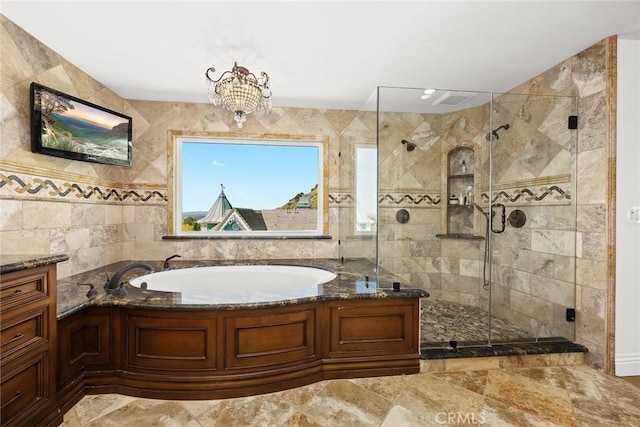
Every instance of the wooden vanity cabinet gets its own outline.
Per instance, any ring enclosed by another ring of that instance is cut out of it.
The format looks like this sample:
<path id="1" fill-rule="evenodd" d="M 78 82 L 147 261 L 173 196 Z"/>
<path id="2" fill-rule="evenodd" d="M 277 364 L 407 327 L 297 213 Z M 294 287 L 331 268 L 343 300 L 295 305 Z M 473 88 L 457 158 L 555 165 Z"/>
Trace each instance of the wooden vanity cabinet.
<path id="1" fill-rule="evenodd" d="M 386 299 L 330 300 L 262 308 L 240 308 L 232 310 L 158 310 L 117 307 L 87 307 L 59 321 L 59 397 L 64 412 L 87 393 L 114 393 L 151 398 L 172 399 L 212 399 L 253 395 L 296 387 L 325 379 L 418 373 L 420 368 L 418 339 L 419 321 L 419 298 L 390 298 Z"/>
<path id="2" fill-rule="evenodd" d="M 43 266 L 5 273 L 0 276 L 0 370 L 2 374 L 0 389 L 0 418 L 2 426 L 30 426 L 51 424 L 59 424 L 63 416 L 54 409 L 56 393 L 57 341 L 56 299 L 56 264 Z"/>

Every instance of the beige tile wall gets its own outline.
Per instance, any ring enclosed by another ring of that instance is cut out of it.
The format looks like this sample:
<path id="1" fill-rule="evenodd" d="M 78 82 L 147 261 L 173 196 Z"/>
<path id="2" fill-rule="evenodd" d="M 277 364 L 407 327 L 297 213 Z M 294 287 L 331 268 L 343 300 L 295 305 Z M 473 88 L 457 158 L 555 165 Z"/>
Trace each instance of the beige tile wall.
<path id="1" fill-rule="evenodd" d="M 61 264 L 61 277 L 127 258 L 155 259 L 175 253 L 190 257 L 222 258 L 311 256 L 332 257 L 340 255 L 337 241 L 341 216 L 337 203 L 331 206 L 329 214 L 333 239 L 314 241 L 250 241 L 174 242 L 160 240 L 166 228 L 167 156 L 167 130 L 233 131 L 231 116 L 206 104 L 167 103 L 124 100 L 5 18 L 0 15 L 0 100 L 2 107 L 0 138 L 0 197 L 2 201 L 0 225 L 0 253 L 70 253 L 71 261 Z M 616 144 L 611 137 L 611 112 L 605 108 L 611 101 L 612 43 L 606 39 L 525 83 L 514 91 L 529 93 L 573 94 L 579 96 L 580 120 L 578 155 L 578 241 L 576 269 L 578 321 L 576 325 L 576 339 L 590 348 L 587 358 L 592 365 L 602 367 L 611 359 L 607 349 L 609 327 L 605 321 L 611 314 L 608 297 L 612 295 L 611 258 L 603 255 L 614 240 L 606 225 L 611 213 L 611 189 L 607 184 L 615 157 L 610 148 Z M 31 153 L 29 125 L 29 86 L 32 80 L 106 107 L 132 116 L 134 121 L 134 166 L 127 168 L 71 161 Z M 371 140 L 371 131 L 375 132 L 375 115 L 366 112 L 276 108 L 265 117 L 251 116 L 242 132 L 250 133 L 314 134 L 329 137 L 329 191 L 339 198 L 351 191 L 350 185 L 341 181 L 338 156 L 343 138 Z M 436 240 L 404 241 L 400 238 L 399 253 L 413 255 L 424 254 L 424 259 L 405 265 L 412 277 L 418 275 L 433 281 L 436 273 L 472 268 L 468 261 L 453 261 L 441 253 Z M 418 128 L 420 135 L 429 134 L 437 123 L 425 123 L 423 128 L 415 125 L 426 120 L 412 116 L 395 118 L 392 129 L 406 135 Z M 119 199 L 93 195 L 85 198 L 94 188 L 154 196 L 144 202 L 144 197 Z M 431 237 L 434 225 L 433 214 L 426 209 L 421 221 Z M 410 187 L 410 176 L 397 176 L 405 187 Z M 421 193 L 437 194 L 438 188 L 421 188 Z M 370 253 L 371 244 L 364 242 L 364 248 Z"/>

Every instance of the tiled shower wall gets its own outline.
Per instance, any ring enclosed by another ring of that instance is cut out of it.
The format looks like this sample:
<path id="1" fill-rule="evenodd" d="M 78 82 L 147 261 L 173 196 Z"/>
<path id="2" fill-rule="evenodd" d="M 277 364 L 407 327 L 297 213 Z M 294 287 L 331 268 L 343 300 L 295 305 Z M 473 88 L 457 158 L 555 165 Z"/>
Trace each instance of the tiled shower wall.
<path id="1" fill-rule="evenodd" d="M 233 132 L 231 116 L 206 104 L 151 102 L 124 100 L 5 18 L 0 16 L 1 65 L 0 194 L 2 201 L 0 221 L 0 254 L 69 253 L 71 260 L 60 265 L 60 277 L 66 276 L 124 259 L 156 259 L 176 253 L 189 257 L 215 258 L 334 257 L 339 255 L 337 240 L 341 215 L 337 201 L 348 200 L 353 186 L 340 181 L 339 156 L 340 135 L 376 134 L 375 114 L 368 112 L 275 108 L 266 117 L 253 116 L 242 130 L 243 135 L 261 133 L 326 136 L 329 142 L 328 166 L 330 199 L 329 218 L 331 240 L 303 241 L 161 241 L 167 227 L 167 130 Z M 590 348 L 588 358 L 594 366 L 603 366 L 610 356 L 605 350 L 607 343 L 606 311 L 607 301 L 613 294 L 608 274 L 611 263 L 606 256 L 608 244 L 613 244 L 613 237 L 606 227 L 610 193 L 607 182 L 614 156 L 608 149 L 616 144 L 610 137 L 606 107 L 610 95 L 607 77 L 616 66 L 612 40 L 608 38 L 526 83 L 520 93 L 573 94 L 579 96 L 580 134 L 578 148 L 578 245 L 576 306 L 578 310 L 576 339 Z M 29 85 L 33 81 L 131 116 L 134 121 L 134 166 L 126 168 L 71 161 L 30 153 Z M 431 277 L 447 268 L 433 249 L 435 240 L 399 244 L 400 250 L 433 258 Z M 440 215 L 430 208 L 411 217 L 431 228 Z M 428 203 L 433 203 L 431 187 L 421 191 Z M 404 194 L 389 194 L 388 203 L 395 204 Z"/>
<path id="2" fill-rule="evenodd" d="M 493 314 L 528 331 L 535 336 L 556 336 L 573 337 L 573 324 L 565 321 L 564 309 L 574 306 L 575 196 L 573 187 L 576 131 L 567 130 L 567 117 L 576 113 L 574 97 L 510 95 L 499 96 L 493 103 L 494 128 L 508 122 L 511 128 L 494 145 L 494 192 L 491 199 L 506 205 L 508 213 L 517 208 L 525 211 L 530 219 L 522 230 L 507 226 L 506 233 L 493 235 L 494 258 L 493 273 L 494 279 L 492 304 Z M 488 292 L 482 288 L 485 226 L 485 218 L 477 211 L 469 206 L 474 239 L 441 238 L 447 233 L 447 183 L 448 153 L 463 146 L 475 151 L 473 163 L 468 157 L 468 171 L 474 173 L 476 194 L 479 203 L 486 206 L 488 199 L 488 142 L 485 137 L 489 130 L 490 104 L 448 114 L 436 115 L 383 112 L 380 116 L 379 221 L 379 265 L 400 277 L 405 283 L 423 288 L 430 293 L 430 300 L 446 301 L 488 309 Z M 364 139 L 342 135 L 341 140 L 343 153 Z M 410 220 L 405 225 L 396 221 L 396 213 L 401 209 L 409 210 Z M 343 171 L 354 176 L 354 162 L 348 155 Z M 408 140 L 416 145 L 415 150 L 408 151 L 401 140 Z M 350 248 L 369 244 L 357 242 L 348 242 Z M 393 96 L 386 87 L 380 97 Z M 364 251 L 350 251 L 356 257 Z M 364 134 L 369 140 L 376 136 Z"/>

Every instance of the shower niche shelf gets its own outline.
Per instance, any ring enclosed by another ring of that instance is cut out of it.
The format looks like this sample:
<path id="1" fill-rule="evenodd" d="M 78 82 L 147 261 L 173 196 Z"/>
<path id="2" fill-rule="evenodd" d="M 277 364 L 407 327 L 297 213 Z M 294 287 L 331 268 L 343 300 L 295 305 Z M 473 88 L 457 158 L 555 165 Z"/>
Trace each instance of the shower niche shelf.
<path id="1" fill-rule="evenodd" d="M 446 156 L 446 182 L 443 182 L 443 188 L 446 188 L 446 196 L 442 199 L 446 201 L 443 220 L 446 232 L 436 237 L 458 238 L 462 239 L 477 238 L 474 234 L 474 209 L 473 205 L 475 190 L 475 161 L 474 148 L 464 146 L 451 149 Z"/>

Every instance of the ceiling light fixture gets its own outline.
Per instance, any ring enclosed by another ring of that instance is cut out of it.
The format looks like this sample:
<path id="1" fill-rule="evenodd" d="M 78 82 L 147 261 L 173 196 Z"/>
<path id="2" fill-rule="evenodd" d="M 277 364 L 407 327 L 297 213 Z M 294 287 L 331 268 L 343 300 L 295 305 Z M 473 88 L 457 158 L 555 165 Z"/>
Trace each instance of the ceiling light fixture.
<path id="1" fill-rule="evenodd" d="M 240 129 L 246 121 L 246 115 L 259 110 L 268 110 L 271 106 L 271 93 L 269 85 L 269 77 L 265 72 L 261 72 L 260 78 L 257 77 L 246 68 L 238 65 L 237 61 L 231 71 L 225 71 L 216 81 L 212 78 L 215 68 L 208 68 L 205 74 L 206 78 L 208 96 L 211 102 L 215 105 L 221 105 L 226 109 L 234 113 L 234 119 Z"/>

